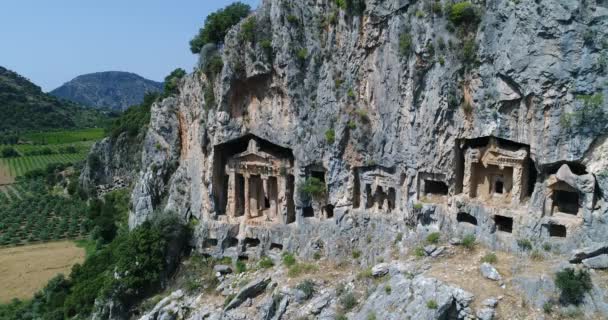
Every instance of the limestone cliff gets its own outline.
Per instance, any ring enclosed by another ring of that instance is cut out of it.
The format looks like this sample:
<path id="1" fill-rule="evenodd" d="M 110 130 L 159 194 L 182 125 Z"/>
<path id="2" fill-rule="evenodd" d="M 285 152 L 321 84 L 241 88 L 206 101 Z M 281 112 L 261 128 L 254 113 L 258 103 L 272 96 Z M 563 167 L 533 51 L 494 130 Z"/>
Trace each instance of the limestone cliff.
<path id="1" fill-rule="evenodd" d="M 608 143 L 606 54 L 608 22 L 608 8 L 604 1 L 526 0 L 473 1 L 480 18 L 463 26 L 447 14 L 444 2 L 396 0 L 365 0 L 365 7 L 339 9 L 333 1 L 264 0 L 254 13 L 230 31 L 219 51 L 224 65 L 218 76 L 200 70 L 184 78 L 178 95 L 155 104 L 143 148 L 141 169 L 132 197 L 131 228 L 145 221 L 154 210 L 167 210 L 196 225 L 196 250 L 207 255 L 259 257 L 274 249 L 295 252 L 304 258 L 319 253 L 338 260 L 356 249 L 363 253 L 361 265 L 369 265 L 391 255 L 390 243 L 401 233 L 409 240 L 430 229 L 456 235 L 471 233 L 491 248 L 519 251 L 518 240 L 528 239 L 535 245 L 558 242 L 559 252 L 566 253 L 575 248 L 607 242 Z M 229 162 L 245 156 L 270 157 L 276 150 L 291 164 L 257 183 L 252 167 L 232 167 Z M 324 185 L 320 197 L 314 197 L 304 188 L 313 176 Z M 253 138 L 257 147 L 247 146 Z"/>
<path id="2" fill-rule="evenodd" d="M 478 217 L 481 237 L 491 242 L 497 239 L 491 216 L 501 212 L 501 206 L 484 205 L 484 201 L 474 201 L 462 192 L 465 182 L 464 161 L 467 148 L 487 144 L 487 137 L 497 137 L 504 146 L 517 146 L 526 150 L 526 167 L 530 177 L 513 185 L 527 190 L 518 204 L 508 207 L 504 215 L 514 220 L 512 233 L 519 237 L 539 239 L 545 237 L 541 224 L 552 224 L 544 206 L 551 189 L 548 183 L 561 165 L 566 164 L 579 175 L 587 175 L 592 187 L 574 193 L 592 192 L 568 233 L 564 250 L 580 244 L 605 240 L 603 217 L 606 211 L 602 190 L 606 183 L 606 141 L 605 100 L 589 108 L 589 100 L 606 95 L 605 51 L 607 7 L 603 3 L 569 1 L 491 1 L 475 3 L 481 16 L 474 30 L 456 29 L 446 13 L 433 12 L 425 2 L 403 1 L 366 1 L 362 13 L 337 8 L 332 1 L 264 1 L 252 16 L 230 31 L 221 52 L 224 68 L 212 81 L 201 70 L 185 78 L 178 95 L 155 105 L 142 156 L 142 171 L 133 195 L 132 227 L 142 222 L 155 209 L 173 210 L 186 220 L 194 218 L 213 224 L 223 212 L 224 177 L 216 177 L 221 166 L 220 146 L 250 134 L 278 146 L 292 150 L 295 180 L 294 202 L 298 223 L 304 223 L 303 209 L 311 204 L 298 190 L 313 165 L 322 169 L 327 187 L 327 202 L 333 206 L 339 223 L 343 213 L 354 219 L 355 172 L 373 167 L 387 169 L 398 181 L 396 210 L 381 217 L 401 221 L 413 219 L 417 210 L 430 211 L 441 218 L 431 219 L 440 225 L 452 221 L 460 210 Z M 436 202 L 425 201 L 424 180 L 444 183 L 448 192 Z M 243 25 L 254 20 L 255 37 L 244 37 Z M 473 54 L 463 51 L 468 38 L 473 40 Z M 404 41 L 411 40 L 411 53 L 404 52 Z M 507 240 L 504 247 L 513 247 L 513 241 Z M 213 90 L 214 99 L 210 102 L 208 91 Z M 413 204 L 425 202 L 422 210 Z"/>

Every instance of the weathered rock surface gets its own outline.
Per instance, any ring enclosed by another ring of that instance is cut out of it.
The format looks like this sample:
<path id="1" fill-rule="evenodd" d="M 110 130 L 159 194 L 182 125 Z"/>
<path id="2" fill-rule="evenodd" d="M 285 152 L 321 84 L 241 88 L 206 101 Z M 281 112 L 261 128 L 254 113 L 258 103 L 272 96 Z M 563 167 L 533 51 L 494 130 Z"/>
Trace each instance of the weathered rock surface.
<path id="1" fill-rule="evenodd" d="M 369 314 L 375 314 L 378 319 L 444 319 L 456 318 L 461 319 L 474 316 L 469 305 L 473 298 L 471 294 L 457 288 L 445 284 L 435 279 L 419 276 L 409 279 L 401 274 L 391 278 L 388 283 L 392 289 L 390 294 L 385 293 L 384 287 L 380 286 L 368 297 L 360 311 L 352 319 L 368 319 Z M 427 306 L 430 301 L 434 301 L 438 307 L 432 309 Z"/>
<path id="2" fill-rule="evenodd" d="M 608 254 L 604 254 L 589 258 L 582 260 L 582 264 L 587 267 L 593 269 L 608 269 Z"/>
<path id="3" fill-rule="evenodd" d="M 598 246 L 574 254 L 573 263 L 602 254 L 608 235 L 608 181 L 606 99 L 590 108 L 586 96 L 608 95 L 601 40 L 606 38 L 608 10 L 601 2 L 512 0 L 473 1 L 482 14 L 479 25 L 471 27 L 470 34 L 456 31 L 445 16 L 428 12 L 424 2 L 366 0 L 362 14 L 337 8 L 333 1 L 264 0 L 252 15 L 256 20 L 256 40 L 244 41 L 240 24 L 229 32 L 220 51 L 224 64 L 221 72 L 212 78 L 198 71 L 184 78 L 178 94 L 152 106 L 151 121 L 143 144 L 129 220 L 130 227 L 138 226 L 159 210 L 169 211 L 195 226 L 193 244 L 197 252 L 214 256 L 258 258 L 288 251 L 309 259 L 319 255 L 333 261 L 356 258 L 359 265 L 367 267 L 409 251 L 427 232 L 440 230 L 448 240 L 474 233 L 477 241 L 496 250 L 519 251 L 517 239 L 531 239 L 535 247 L 559 241 L 555 255 L 583 247 Z M 290 167 L 277 177 L 282 191 L 267 202 L 284 203 L 285 210 L 270 219 L 265 196 L 273 184 L 260 174 L 262 194 L 241 196 L 241 190 L 252 186 L 239 177 L 225 172 L 232 155 L 253 155 L 246 141 L 257 140 L 266 151 L 285 154 Z M 425 290 L 416 294 L 409 279 L 396 283 L 418 301 L 397 313 L 380 308 L 387 318 L 416 314 L 430 318 L 454 311 L 463 316 L 475 316 L 446 286 L 420 279 L 418 285 L 440 290 L 437 311 L 424 307 Z M 323 201 L 307 195 L 302 186 L 313 176 L 324 182 Z M 265 213 L 254 219 L 230 209 L 244 203 L 255 199 L 254 209 Z M 387 306 L 393 302 L 377 296 L 367 302 L 364 311 L 371 311 L 371 301 Z M 247 317 L 241 308 L 233 308 L 226 317 L 236 319 Z M 481 268 L 493 280 L 501 279 L 492 265 Z M 480 181 L 465 168 L 479 170 L 488 176 Z M 280 310 L 294 300 L 291 296 L 269 310 Z M 411 53 L 404 54 L 402 46 L 410 38 Z M 470 63 L 464 60 L 466 46 L 473 52 Z M 320 318 L 333 316 L 328 306 L 319 314 Z M 547 287 L 533 279 L 523 285 Z M 391 276 L 402 267 L 388 267 Z M 591 119 L 584 118 L 589 110 L 596 112 Z M 570 192 L 563 199 L 556 190 Z M 440 249 L 428 247 L 431 256 Z M 368 316 L 361 310 L 357 318 Z"/>
<path id="4" fill-rule="evenodd" d="M 600 255 L 608 253 L 608 244 L 604 243 L 599 243 L 592 246 L 587 247 L 574 250 L 571 255 L 569 259 L 570 263 L 580 263 L 582 260 L 594 257 Z"/>
<path id="5" fill-rule="evenodd" d="M 266 289 L 271 280 L 268 276 L 267 278 L 262 278 L 254 280 L 248 284 L 243 287 L 235 296 L 232 300 L 225 308 L 225 310 L 229 310 L 238 307 L 248 299 L 256 297 L 259 294 Z"/>
<path id="6" fill-rule="evenodd" d="M 372 275 L 375 277 L 383 276 L 387 274 L 389 271 L 389 264 L 385 263 L 381 263 L 379 264 L 374 266 L 371 271 L 372 271 Z"/>
<path id="7" fill-rule="evenodd" d="M 480 270 L 483 276 L 491 280 L 500 281 L 502 278 L 500 274 L 498 272 L 495 267 L 494 267 L 490 264 L 486 262 L 485 262 L 480 265 Z"/>

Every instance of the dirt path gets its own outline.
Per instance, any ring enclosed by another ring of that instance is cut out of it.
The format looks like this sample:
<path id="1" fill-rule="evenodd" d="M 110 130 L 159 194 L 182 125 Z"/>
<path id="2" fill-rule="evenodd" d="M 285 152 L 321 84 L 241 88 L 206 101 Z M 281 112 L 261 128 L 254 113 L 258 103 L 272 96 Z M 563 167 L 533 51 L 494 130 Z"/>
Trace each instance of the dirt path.
<path id="1" fill-rule="evenodd" d="M 11 298 L 29 299 L 36 292 L 44 287 L 49 279 L 60 273 L 68 275 L 73 265 L 84 261 L 85 253 L 83 249 L 77 247 L 73 242 L 67 241 L 48 243 L 0 249 L 0 282 L 2 285 L 2 290 L 0 290 L 0 303 L 10 302 Z"/>
<path id="2" fill-rule="evenodd" d="M 14 177 L 11 176 L 9 168 L 1 161 L 0 162 L 0 186 L 14 183 Z"/>

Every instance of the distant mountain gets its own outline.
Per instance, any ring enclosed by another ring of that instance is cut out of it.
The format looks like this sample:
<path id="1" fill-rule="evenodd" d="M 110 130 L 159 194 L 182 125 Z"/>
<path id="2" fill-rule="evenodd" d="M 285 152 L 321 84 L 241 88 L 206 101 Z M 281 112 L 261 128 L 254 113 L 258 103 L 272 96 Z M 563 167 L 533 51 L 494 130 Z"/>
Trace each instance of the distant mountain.
<path id="1" fill-rule="evenodd" d="M 146 79 L 136 74 L 126 72 L 110 71 L 108 72 L 103 72 L 87 74 L 79 76 L 50 92 L 52 95 L 82 104 L 89 106 L 100 108 L 109 108 L 113 110 L 124 110 L 133 105 L 140 104 L 146 92 L 161 92 L 164 84 Z"/>
<path id="2" fill-rule="evenodd" d="M 44 92 L 36 85 L 17 73 L 0 66 L 0 133 L 11 131 L 18 132 L 38 130 L 70 129 L 100 126 L 106 117 L 102 112 L 81 106 L 72 102 L 61 100 Z"/>

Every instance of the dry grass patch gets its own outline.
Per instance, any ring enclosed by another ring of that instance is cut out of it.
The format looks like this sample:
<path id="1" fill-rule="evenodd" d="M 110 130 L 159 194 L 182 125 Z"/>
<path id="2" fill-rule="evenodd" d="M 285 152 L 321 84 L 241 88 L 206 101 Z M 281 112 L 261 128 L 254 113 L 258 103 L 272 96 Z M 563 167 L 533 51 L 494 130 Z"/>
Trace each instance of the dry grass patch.
<path id="1" fill-rule="evenodd" d="M 76 246 L 74 242 L 67 241 L 48 243 L 15 247 L 0 249 L 0 283 L 2 283 L 2 290 L 0 290 L 0 302 L 4 303 L 9 302 L 12 298 L 27 299 L 31 298 L 34 293 L 43 288 L 50 279 L 60 273 L 69 274 L 73 265 L 84 261 L 85 254 L 85 250 Z"/>

